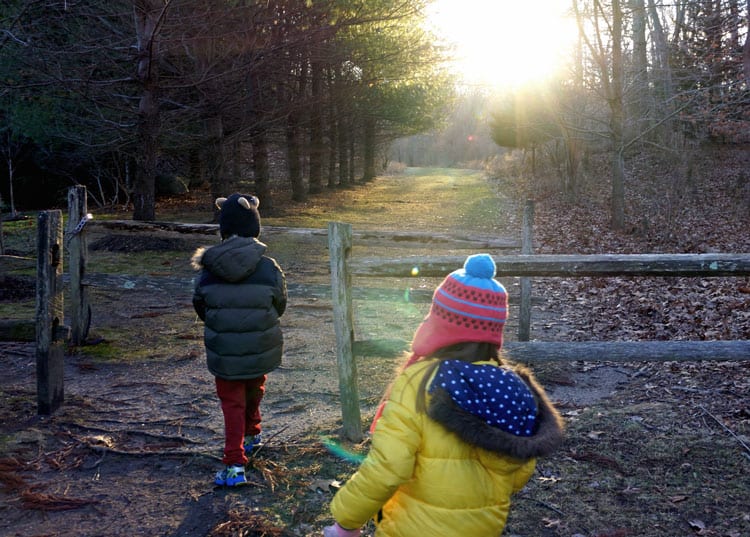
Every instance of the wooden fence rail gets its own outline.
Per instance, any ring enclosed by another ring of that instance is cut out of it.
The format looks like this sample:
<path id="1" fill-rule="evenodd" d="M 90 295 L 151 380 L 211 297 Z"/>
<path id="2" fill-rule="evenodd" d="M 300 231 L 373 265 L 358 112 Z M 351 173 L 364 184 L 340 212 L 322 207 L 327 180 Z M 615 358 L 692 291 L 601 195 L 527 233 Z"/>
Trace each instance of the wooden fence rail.
<path id="1" fill-rule="evenodd" d="M 750 359 L 750 341 L 578 342 L 529 342 L 530 320 L 530 277 L 624 276 L 653 277 L 689 276 L 693 277 L 750 276 L 750 254 L 533 255 L 532 240 L 533 204 L 526 203 L 522 240 L 412 232 L 390 232 L 352 231 L 350 224 L 330 222 L 327 229 L 291 229 L 264 225 L 263 234 L 288 233 L 328 240 L 332 281 L 332 293 L 345 434 L 354 441 L 361 437 L 356 369 L 353 357 L 353 321 L 351 287 L 351 276 L 411 277 L 416 266 L 420 276 L 441 278 L 463 264 L 465 257 L 451 256 L 403 256 L 398 259 L 351 259 L 352 247 L 372 241 L 388 241 L 391 246 L 413 247 L 415 243 L 427 246 L 449 244 L 453 249 L 470 248 L 474 250 L 521 250 L 521 255 L 496 255 L 497 277 L 522 277 L 518 342 L 508 342 L 505 346 L 513 358 L 523 362 L 558 360 L 656 361 L 663 360 L 727 360 Z M 73 187 L 69 194 L 69 218 L 66 244 L 71 252 L 71 332 L 65 332 L 62 315 L 48 312 L 54 302 L 38 297 L 36 327 L 40 329 L 40 320 L 45 323 L 37 333 L 38 362 L 42 369 L 58 362 L 42 360 L 51 345 L 55 354 L 62 334 L 79 342 L 85 338 L 91 313 L 85 290 L 86 247 L 85 234 L 79 232 L 85 227 L 136 232 L 162 231 L 195 234 L 218 235 L 218 225 L 163 222 L 142 222 L 111 220 L 90 220 L 86 212 L 86 193 L 84 187 Z M 51 249 L 58 252 L 56 257 L 43 256 L 49 264 L 39 268 L 38 279 L 50 288 L 58 288 L 62 269 L 62 244 L 55 231 L 49 230 L 45 219 L 50 218 L 54 225 L 60 219 L 53 210 L 40 220 L 40 233 L 55 234 L 52 240 L 40 234 L 40 253 Z M 39 406 L 50 412 L 62 399 L 62 387 L 38 385 L 46 400 Z"/>
<path id="2" fill-rule="evenodd" d="M 671 276 L 694 277 L 750 276 L 750 254 L 626 254 L 570 255 L 537 254 L 533 255 L 494 256 L 497 267 L 497 277 L 569 277 L 592 276 L 650 276 L 667 277 Z M 413 267 L 418 267 L 420 275 L 428 277 L 443 277 L 463 264 L 465 258 L 453 256 L 434 256 L 428 257 L 413 256 L 399 259 L 359 259 L 350 265 L 353 275 L 408 277 Z"/>
<path id="3" fill-rule="evenodd" d="M 476 248 L 517 250 L 521 248 L 521 242 L 515 239 L 464 235 L 459 234 L 453 235 L 423 232 L 373 231 L 366 231 L 361 230 L 352 232 L 352 237 L 359 244 L 366 241 L 388 241 L 390 246 L 396 246 L 413 247 L 415 243 L 421 243 L 427 245 L 450 243 L 453 248 Z M 87 223 L 88 228 L 98 228 L 116 231 L 137 232 L 155 232 L 160 231 L 190 234 L 200 234 L 218 236 L 219 230 L 218 224 L 207 224 L 164 222 L 146 222 L 126 220 L 94 220 Z M 264 237 L 282 233 L 288 235 L 294 235 L 312 237 L 319 237 L 323 241 L 327 240 L 329 230 L 325 228 L 293 228 L 263 225 L 262 232 Z"/>
<path id="4" fill-rule="evenodd" d="M 626 276 L 631 277 L 743 277 L 750 276 L 750 254 L 678 254 L 530 255 L 530 248 L 524 248 L 521 255 L 494 256 L 497 267 L 497 277 L 519 277 L 523 278 L 538 277 Z M 512 359 L 525 363 L 557 360 L 570 361 L 574 360 L 595 361 L 599 360 L 632 362 L 639 361 L 741 360 L 750 359 L 750 341 L 727 341 L 549 342 L 526 341 L 522 336 L 526 335 L 519 328 L 519 342 L 505 342 L 504 347 Z M 454 256 L 410 256 L 393 259 L 376 258 L 351 260 L 351 247 L 339 248 L 329 237 L 330 264 L 339 267 L 332 277 L 334 308 L 342 312 L 334 317 L 335 323 L 346 323 L 335 331 L 344 338 L 353 333 L 352 314 L 346 309 L 351 307 L 351 276 L 394 277 L 407 278 L 417 269 L 419 276 L 441 278 L 464 264 L 465 258 Z M 346 341 L 339 340 L 339 361 L 352 362 L 345 369 L 356 371 L 356 366 Z M 361 438 L 360 425 L 344 417 L 344 432 L 352 441 Z M 329 236 L 352 235 L 350 224 L 329 223 Z M 529 317 L 530 291 L 522 285 L 521 307 Z M 352 405 L 352 401 L 343 401 L 344 393 L 356 393 L 355 389 L 350 388 L 342 392 L 342 405 Z"/>
<path id="5" fill-rule="evenodd" d="M 699 361 L 703 360 L 720 361 L 733 361 L 750 359 L 750 340 L 728 340 L 726 341 L 623 341 L 543 342 L 539 341 L 519 342 L 506 342 L 503 346 L 512 360 L 524 363 L 574 360 L 589 361 L 633 362 L 644 361 Z"/>

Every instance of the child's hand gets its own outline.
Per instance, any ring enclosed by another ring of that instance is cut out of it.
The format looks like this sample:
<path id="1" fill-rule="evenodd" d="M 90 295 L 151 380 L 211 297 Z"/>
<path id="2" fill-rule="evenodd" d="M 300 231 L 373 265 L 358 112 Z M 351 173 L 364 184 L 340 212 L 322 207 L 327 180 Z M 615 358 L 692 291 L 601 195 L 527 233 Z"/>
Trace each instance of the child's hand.
<path id="1" fill-rule="evenodd" d="M 324 532 L 323 537 L 360 537 L 361 533 L 361 529 L 348 530 L 341 527 L 337 522 L 332 525 L 324 528 Z"/>

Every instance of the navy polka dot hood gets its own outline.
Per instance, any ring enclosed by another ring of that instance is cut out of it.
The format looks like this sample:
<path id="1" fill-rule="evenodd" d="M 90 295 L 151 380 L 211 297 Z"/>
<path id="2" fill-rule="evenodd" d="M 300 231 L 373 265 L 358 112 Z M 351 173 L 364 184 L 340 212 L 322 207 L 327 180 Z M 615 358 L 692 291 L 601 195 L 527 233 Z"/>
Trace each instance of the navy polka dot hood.
<path id="1" fill-rule="evenodd" d="M 458 360 L 445 360 L 440 363 L 429 388 L 431 397 L 427 414 L 470 444 L 521 459 L 525 459 L 547 455 L 560 445 L 563 434 L 563 420 L 529 370 L 520 366 L 511 367 L 499 366 L 493 362 L 479 362 L 471 363 Z"/>
<path id="2" fill-rule="evenodd" d="M 529 388 L 513 371 L 488 365 L 478 365 L 458 360 L 448 360 L 440 363 L 435 379 L 430 387 L 432 393 L 438 386 L 449 393 L 453 401 L 462 409 L 485 421 L 489 425 L 500 429 L 516 436 L 530 436 L 535 432 L 537 405 Z"/>

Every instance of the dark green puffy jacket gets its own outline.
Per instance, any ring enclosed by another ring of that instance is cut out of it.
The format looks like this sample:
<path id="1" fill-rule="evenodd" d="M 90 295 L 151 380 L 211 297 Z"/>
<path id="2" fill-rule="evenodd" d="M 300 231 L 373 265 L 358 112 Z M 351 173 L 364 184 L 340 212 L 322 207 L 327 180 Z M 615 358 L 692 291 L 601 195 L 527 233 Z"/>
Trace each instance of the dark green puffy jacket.
<path id="1" fill-rule="evenodd" d="M 195 281 L 193 304 L 198 315 L 205 322 L 204 335 L 208 369 L 215 376 L 229 380 L 254 378 L 272 371 L 281 363 L 283 348 L 283 338 L 279 318 L 284 312 L 287 302 L 287 293 L 285 275 L 274 259 L 265 256 L 266 245 L 254 238 L 232 236 L 216 246 L 197 250 L 193 257 L 193 266 L 201 271 Z"/>

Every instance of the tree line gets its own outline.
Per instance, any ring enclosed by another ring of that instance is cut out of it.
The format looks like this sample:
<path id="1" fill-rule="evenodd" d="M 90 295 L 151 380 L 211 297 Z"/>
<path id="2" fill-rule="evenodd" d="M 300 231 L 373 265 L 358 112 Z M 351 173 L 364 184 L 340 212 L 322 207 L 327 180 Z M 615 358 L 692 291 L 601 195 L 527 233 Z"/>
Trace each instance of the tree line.
<path id="1" fill-rule="evenodd" d="M 637 151 L 654 149 L 678 166 L 690 161 L 692 150 L 702 142 L 750 144 L 750 0 L 701 0 L 677 0 L 666 2 L 655 0 L 573 0 L 570 12 L 577 22 L 579 39 L 566 71 L 543 87 L 525 88 L 502 100 L 495 108 L 491 122 L 491 135 L 498 145 L 542 152 L 555 162 L 565 192 L 571 199 L 577 196 L 581 163 L 588 151 L 609 151 L 611 165 L 611 223 L 614 230 L 625 227 L 625 191 L 626 157 Z"/>
<path id="2" fill-rule="evenodd" d="M 71 183 L 84 183 L 101 204 L 123 199 L 132 206 L 134 220 L 155 220 L 156 181 L 165 174 L 182 178 L 192 186 L 207 183 L 213 199 L 248 181 L 268 211 L 273 209 L 271 164 L 282 159 L 293 200 L 303 201 L 310 193 L 372 179 L 387 143 L 403 135 L 430 130 L 440 122 L 454 90 L 449 78 L 439 70 L 443 52 L 423 26 L 424 0 L 122 0 L 8 0 L 0 6 L 0 141 L 11 186 L 19 164 L 31 162 L 43 175 L 67 178 Z M 44 189 L 44 178 L 34 178 L 35 188 Z"/>
<path id="3" fill-rule="evenodd" d="M 499 147 L 517 148 L 546 157 L 559 172 L 561 189 L 572 199 L 578 195 L 582 167 L 591 151 L 609 152 L 610 165 L 612 227 L 625 226 L 625 177 L 630 154 L 653 149 L 683 168 L 697 143 L 750 143 L 750 0 L 570 0 L 570 16 L 578 26 L 578 41 L 556 78 L 501 94 L 458 88 L 444 66 L 449 53 L 422 23 L 428 0 L 7 0 L 0 5 L 0 148 L 6 164 L 0 178 L 32 181 L 35 191 L 45 192 L 49 176 L 85 184 L 98 203 L 131 203 L 135 220 L 154 220 L 156 183 L 165 177 L 180 178 L 191 187 L 207 184 L 212 198 L 246 186 L 263 200 L 265 210 L 273 210 L 273 181 L 282 176 L 295 201 L 303 201 L 309 194 L 371 180 L 387 158 L 397 158 L 408 165 L 467 165 L 496 152 L 486 135 Z M 498 49 L 497 55 L 523 52 Z M 29 162 L 38 173 L 30 179 Z"/>

